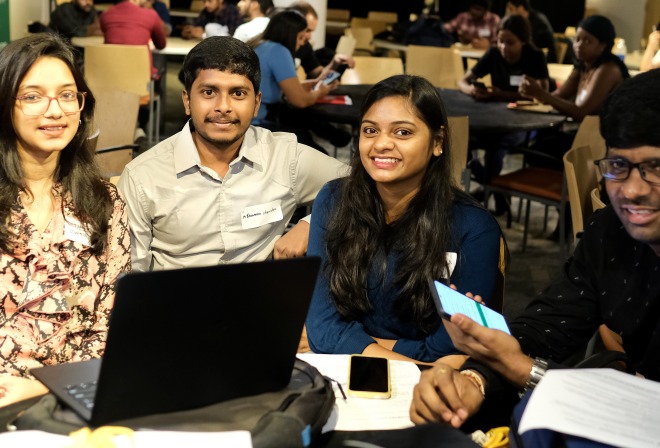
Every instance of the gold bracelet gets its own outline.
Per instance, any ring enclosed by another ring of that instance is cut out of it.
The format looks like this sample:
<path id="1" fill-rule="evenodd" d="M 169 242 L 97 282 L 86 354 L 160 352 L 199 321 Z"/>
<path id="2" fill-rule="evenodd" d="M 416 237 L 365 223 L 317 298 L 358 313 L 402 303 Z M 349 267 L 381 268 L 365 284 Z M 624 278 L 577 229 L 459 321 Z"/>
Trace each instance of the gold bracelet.
<path id="1" fill-rule="evenodd" d="M 473 383 L 477 386 L 483 397 L 485 398 L 485 387 L 482 379 L 480 375 L 475 372 L 471 370 L 463 370 L 459 372 L 461 373 L 460 374 L 464 375 L 471 379 Z"/>

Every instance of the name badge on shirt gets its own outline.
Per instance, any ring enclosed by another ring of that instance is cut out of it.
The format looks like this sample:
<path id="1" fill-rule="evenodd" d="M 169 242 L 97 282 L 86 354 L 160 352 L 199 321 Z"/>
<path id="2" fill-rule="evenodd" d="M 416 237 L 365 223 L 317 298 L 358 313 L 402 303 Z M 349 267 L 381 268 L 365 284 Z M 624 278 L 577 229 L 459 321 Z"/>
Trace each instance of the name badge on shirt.
<path id="1" fill-rule="evenodd" d="M 263 225 L 279 221 L 283 219 L 283 216 L 280 203 L 282 202 L 278 200 L 269 203 L 261 204 L 244 208 L 241 212 L 242 229 L 250 229 L 259 227 Z"/>
<path id="2" fill-rule="evenodd" d="M 66 218 L 64 226 L 64 235 L 66 239 L 83 244 L 87 246 L 91 246 L 91 237 L 89 233 L 85 227 L 77 220 L 70 218 Z"/>
<path id="3" fill-rule="evenodd" d="M 481 37 L 489 37 L 491 36 L 491 32 L 489 28 L 479 28 L 478 31 L 478 36 Z"/>
<path id="4" fill-rule="evenodd" d="M 522 84 L 523 78 L 522 76 L 518 75 L 511 75 L 510 77 L 509 84 L 512 86 L 519 86 Z"/>

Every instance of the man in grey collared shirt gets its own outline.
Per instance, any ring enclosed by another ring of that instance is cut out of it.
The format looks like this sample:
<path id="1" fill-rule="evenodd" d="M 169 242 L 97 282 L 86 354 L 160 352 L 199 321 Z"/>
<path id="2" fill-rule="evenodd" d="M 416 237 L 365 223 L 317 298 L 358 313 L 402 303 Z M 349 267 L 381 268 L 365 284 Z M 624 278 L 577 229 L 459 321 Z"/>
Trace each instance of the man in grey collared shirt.
<path id="1" fill-rule="evenodd" d="M 294 134 L 276 133 L 249 125 L 259 109 L 261 99 L 259 62 L 255 53 L 245 44 L 230 37 L 213 37 L 200 42 L 186 57 L 183 68 L 185 86 L 183 102 L 190 120 L 179 133 L 162 142 L 127 165 L 118 184 L 127 202 L 131 235 L 133 269 L 140 271 L 265 260 L 272 255 L 276 258 L 302 256 L 306 253 L 309 224 L 303 219 L 282 238 L 285 228 L 297 207 L 311 203 L 322 186 L 328 181 L 347 174 L 347 167 L 342 163 L 298 142 Z"/>

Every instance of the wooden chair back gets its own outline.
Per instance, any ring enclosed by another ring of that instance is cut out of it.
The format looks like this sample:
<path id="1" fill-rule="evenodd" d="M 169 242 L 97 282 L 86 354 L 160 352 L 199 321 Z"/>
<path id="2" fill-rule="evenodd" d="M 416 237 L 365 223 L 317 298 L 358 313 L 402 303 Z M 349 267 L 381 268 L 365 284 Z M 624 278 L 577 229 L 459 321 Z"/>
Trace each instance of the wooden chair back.
<path id="1" fill-rule="evenodd" d="M 451 161 L 452 167 L 451 169 L 454 185 L 467 191 L 468 188 L 467 181 L 464 176 L 467 164 L 469 136 L 469 116 L 449 116 L 448 121 L 449 137 L 451 148 Z"/>
<path id="2" fill-rule="evenodd" d="M 336 54 L 339 54 L 348 56 L 352 56 L 355 50 L 357 45 L 357 41 L 354 36 L 350 36 L 345 34 L 340 37 L 335 50 Z"/>
<path id="3" fill-rule="evenodd" d="M 119 176 L 122 172 L 125 166 L 133 160 L 133 149 L 132 145 L 127 147 L 109 148 L 105 150 L 101 150 L 97 151 L 96 156 L 97 163 L 99 164 L 103 178 L 110 179 L 114 176 Z"/>
<path id="4" fill-rule="evenodd" d="M 596 168 L 593 163 L 592 149 L 588 146 L 575 146 L 566 153 L 563 157 L 565 172 L 565 176 L 569 199 L 571 213 L 574 241 L 577 241 L 577 235 L 584 230 L 587 221 L 593 212 L 593 208 L 591 198 L 591 192 L 597 185 Z"/>
<path id="5" fill-rule="evenodd" d="M 463 76 L 463 66 L 460 52 L 456 49 L 427 46 L 409 45 L 406 56 L 406 73 L 422 76 L 429 80 L 436 87 L 457 89 L 457 83 Z"/>
<path id="6" fill-rule="evenodd" d="M 404 73 L 402 60 L 398 58 L 375 57 L 365 56 L 354 56 L 355 64 L 355 68 L 346 70 L 341 79 L 341 84 L 374 84 L 388 77 Z"/>
<path id="7" fill-rule="evenodd" d="M 599 117 L 596 115 L 591 115 L 584 118 L 579 127 L 571 147 L 590 146 L 593 159 L 596 160 L 605 156 L 606 152 L 606 146 L 605 141 L 600 132 L 599 124 L 600 125 Z M 599 170 L 595 169 L 598 183 L 602 177 Z"/>
<path id="8" fill-rule="evenodd" d="M 113 89 L 102 88 L 94 89 L 94 95 L 96 99 L 95 126 L 99 130 L 99 134 L 96 147 L 100 149 L 105 148 L 130 144 L 134 143 L 134 139 L 138 116 L 140 97 L 136 93 Z"/>
<path id="9" fill-rule="evenodd" d="M 392 24 L 398 22 L 398 14 L 394 12 L 374 11 L 369 11 L 367 17 L 368 20 L 384 22 L 387 24 Z"/>
<path id="10" fill-rule="evenodd" d="M 594 187 L 596 188 L 593 188 L 590 194 L 592 206 L 593 211 L 596 212 L 595 211 L 606 207 L 606 205 L 602 200 L 600 196 L 600 190 L 598 187 Z"/>
<path id="11" fill-rule="evenodd" d="M 345 30 L 344 34 L 351 37 L 355 40 L 355 45 L 354 50 L 356 54 L 360 53 L 365 54 L 372 55 L 375 49 L 373 41 L 374 39 L 374 34 L 372 29 L 368 27 L 350 27 Z"/>
<path id="12" fill-rule="evenodd" d="M 328 8 L 326 12 L 326 18 L 328 21 L 349 22 L 350 18 L 350 10 L 346 9 L 336 9 Z"/>
<path id="13" fill-rule="evenodd" d="M 97 44 L 85 47 L 85 57 L 84 66 L 86 79 L 92 91 L 104 88 L 110 88 L 135 93 L 141 96 L 149 95 L 149 86 L 151 79 L 151 67 L 149 49 L 146 45 Z"/>
<path id="14" fill-rule="evenodd" d="M 200 12 L 205 8 L 203 0 L 192 0 L 190 7 L 190 11 L 195 12 Z"/>
<path id="15" fill-rule="evenodd" d="M 557 60 L 559 63 L 563 63 L 567 53 L 568 49 L 568 43 L 562 41 L 556 40 L 555 41 L 555 48 Z"/>
<path id="16" fill-rule="evenodd" d="M 383 21 L 366 19 L 366 18 L 353 17 L 350 22 L 350 28 L 370 28 L 375 36 L 376 35 L 382 32 L 387 30 L 388 23 Z"/>

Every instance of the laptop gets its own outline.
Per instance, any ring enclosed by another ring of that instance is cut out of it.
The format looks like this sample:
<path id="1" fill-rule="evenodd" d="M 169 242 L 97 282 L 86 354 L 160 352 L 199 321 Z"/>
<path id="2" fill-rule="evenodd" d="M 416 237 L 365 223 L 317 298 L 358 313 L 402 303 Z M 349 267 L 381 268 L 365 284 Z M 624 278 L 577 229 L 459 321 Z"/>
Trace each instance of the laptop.
<path id="1" fill-rule="evenodd" d="M 117 280 L 115 302 L 111 315 L 104 358 L 32 369 L 31 373 L 84 420 L 94 427 L 139 416 L 192 409 L 223 401 L 282 389 L 289 383 L 302 330 L 320 266 L 320 259 L 316 257 L 128 274 Z"/>

